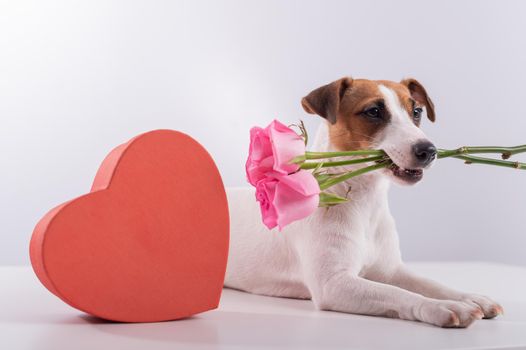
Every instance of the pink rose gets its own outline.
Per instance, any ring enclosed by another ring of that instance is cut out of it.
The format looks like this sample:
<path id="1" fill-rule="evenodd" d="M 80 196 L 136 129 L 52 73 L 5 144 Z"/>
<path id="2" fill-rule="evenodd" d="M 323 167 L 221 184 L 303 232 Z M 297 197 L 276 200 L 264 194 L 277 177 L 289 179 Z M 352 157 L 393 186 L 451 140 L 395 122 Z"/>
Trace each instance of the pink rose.
<path id="1" fill-rule="evenodd" d="M 302 219 L 312 214 L 318 206 L 320 189 L 317 181 L 311 173 L 305 170 L 301 170 L 290 175 L 280 175 L 278 174 L 261 179 L 257 184 L 256 189 L 256 198 L 260 205 L 262 215 L 264 224 L 270 229 L 278 226 L 280 230 L 287 225 L 294 221 Z"/>
<path id="2" fill-rule="evenodd" d="M 299 169 L 299 165 L 295 164 L 289 164 L 290 160 L 297 156 L 305 154 L 305 146 L 303 138 L 290 128 L 276 120 L 275 120 L 265 128 L 255 127 L 250 130 L 250 144 L 249 155 L 246 164 L 246 172 L 248 181 L 254 186 L 270 172 L 286 175 L 294 172 Z"/>

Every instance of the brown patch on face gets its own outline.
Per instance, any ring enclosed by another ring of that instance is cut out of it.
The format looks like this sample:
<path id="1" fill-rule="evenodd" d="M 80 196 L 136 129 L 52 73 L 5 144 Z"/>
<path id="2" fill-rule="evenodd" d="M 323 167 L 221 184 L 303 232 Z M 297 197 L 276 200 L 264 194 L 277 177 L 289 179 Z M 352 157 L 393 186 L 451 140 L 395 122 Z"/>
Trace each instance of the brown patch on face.
<path id="1" fill-rule="evenodd" d="M 302 105 L 306 112 L 313 114 L 318 114 L 329 121 L 329 136 L 332 143 L 338 150 L 353 150 L 374 148 L 381 136 L 381 132 L 389 123 L 391 116 L 385 105 L 384 97 L 379 89 L 379 85 L 383 85 L 393 90 L 396 94 L 403 108 L 407 110 L 409 118 L 418 126 L 421 120 L 414 116 L 416 108 L 426 107 L 429 119 L 434 120 L 434 106 L 421 85 L 415 79 L 406 79 L 399 83 L 383 80 L 375 81 L 364 79 L 353 79 L 348 76 L 314 90 L 302 99 Z M 366 111 L 376 107 L 381 111 L 381 118 L 369 118 Z"/>
<path id="2" fill-rule="evenodd" d="M 376 82 L 363 79 L 355 79 L 350 87 L 346 90 L 341 102 L 337 120 L 335 124 L 329 126 L 329 131 L 330 139 L 335 147 L 340 150 L 348 150 L 367 149 L 372 148 L 376 141 L 376 137 L 379 133 L 387 124 L 388 120 L 373 121 L 362 114 L 369 108 L 377 106 L 383 102 L 383 97 Z"/>
<path id="3" fill-rule="evenodd" d="M 414 117 L 414 112 L 415 108 L 423 108 L 425 105 L 420 101 L 414 99 L 410 91 L 406 85 L 399 83 L 388 81 L 381 80 L 376 82 L 387 87 L 395 92 L 402 106 L 407 112 L 410 119 L 413 122 L 418 126 L 420 125 L 420 119 Z"/>

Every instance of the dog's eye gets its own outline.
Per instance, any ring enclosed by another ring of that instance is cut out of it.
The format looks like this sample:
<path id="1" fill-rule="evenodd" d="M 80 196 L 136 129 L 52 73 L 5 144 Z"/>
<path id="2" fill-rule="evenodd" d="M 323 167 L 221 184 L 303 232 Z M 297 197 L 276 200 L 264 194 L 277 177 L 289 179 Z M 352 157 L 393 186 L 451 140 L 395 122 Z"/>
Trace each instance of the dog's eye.
<path id="1" fill-rule="evenodd" d="M 381 117 L 380 110 L 378 107 L 373 107 L 364 111 L 363 114 L 370 118 L 374 119 L 378 119 Z"/>
<path id="2" fill-rule="evenodd" d="M 421 115 L 423 111 L 423 109 L 419 107 L 415 107 L 413 111 L 413 118 L 415 121 L 419 121 L 421 119 Z"/>

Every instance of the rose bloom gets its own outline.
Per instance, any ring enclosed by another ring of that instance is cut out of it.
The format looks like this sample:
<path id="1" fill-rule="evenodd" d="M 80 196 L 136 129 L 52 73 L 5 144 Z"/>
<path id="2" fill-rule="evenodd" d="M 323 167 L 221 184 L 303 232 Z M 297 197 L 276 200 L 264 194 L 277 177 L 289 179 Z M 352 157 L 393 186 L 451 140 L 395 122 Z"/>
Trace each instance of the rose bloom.
<path id="1" fill-rule="evenodd" d="M 278 226 L 280 230 L 291 222 L 305 218 L 314 212 L 318 206 L 320 189 L 317 181 L 311 173 L 305 170 L 301 170 L 297 172 L 289 175 L 278 175 L 265 177 L 258 182 L 256 188 L 256 198 L 260 205 L 264 225 L 271 229 Z"/>
<path id="2" fill-rule="evenodd" d="M 266 177 L 266 174 L 270 172 L 285 175 L 295 172 L 299 169 L 299 165 L 295 164 L 289 164 L 290 160 L 298 156 L 305 154 L 305 146 L 303 138 L 290 128 L 274 119 L 266 128 L 254 127 L 250 130 L 250 144 L 249 155 L 246 164 L 246 172 L 248 181 L 254 186 L 257 186 L 258 181 Z"/>

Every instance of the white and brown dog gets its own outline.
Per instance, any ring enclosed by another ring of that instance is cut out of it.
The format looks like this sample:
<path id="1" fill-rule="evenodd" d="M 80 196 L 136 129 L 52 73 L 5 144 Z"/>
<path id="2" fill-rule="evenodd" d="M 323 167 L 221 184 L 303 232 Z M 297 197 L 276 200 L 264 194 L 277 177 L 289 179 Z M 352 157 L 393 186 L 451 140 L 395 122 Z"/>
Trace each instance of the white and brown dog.
<path id="1" fill-rule="evenodd" d="M 390 168 L 360 176 L 335 186 L 334 192 L 344 196 L 351 185 L 351 201 L 328 209 L 320 208 L 309 217 L 288 226 L 282 232 L 270 231 L 261 223 L 260 211 L 252 188 L 232 188 L 227 191 L 231 221 L 231 241 L 225 286 L 253 293 L 273 296 L 312 299 L 318 309 L 370 315 L 378 315 L 425 322 L 442 327 L 466 327 L 477 319 L 494 317 L 503 312 L 501 306 L 487 297 L 453 290 L 409 271 L 401 260 L 397 230 L 388 206 L 388 188 L 391 180 L 405 184 L 414 184 L 422 178 L 424 168 L 428 167 L 436 157 L 436 149 L 419 127 L 424 111 L 431 122 L 435 120 L 434 106 L 422 85 L 412 78 L 399 82 L 343 78 L 313 91 L 301 101 L 306 112 L 325 118 L 318 132 L 312 150 L 319 151 L 347 150 L 372 148 L 384 150 L 396 165 Z"/>

